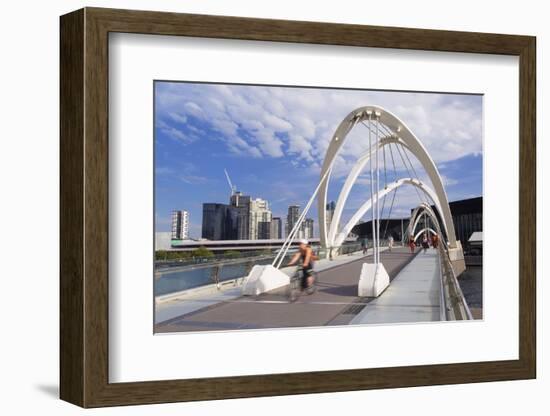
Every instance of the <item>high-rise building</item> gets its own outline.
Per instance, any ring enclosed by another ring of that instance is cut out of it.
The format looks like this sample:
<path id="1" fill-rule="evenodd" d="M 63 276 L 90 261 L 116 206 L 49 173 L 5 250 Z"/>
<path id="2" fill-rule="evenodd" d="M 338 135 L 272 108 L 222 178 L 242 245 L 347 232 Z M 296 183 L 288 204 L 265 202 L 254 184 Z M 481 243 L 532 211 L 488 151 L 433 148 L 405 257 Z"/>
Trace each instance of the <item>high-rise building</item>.
<path id="1" fill-rule="evenodd" d="M 270 226 L 270 238 L 275 239 L 282 239 L 282 221 L 280 217 L 272 217 L 272 220 Z"/>
<path id="2" fill-rule="evenodd" d="M 227 227 L 228 219 L 231 220 L 231 215 L 228 215 L 228 205 L 217 203 L 203 203 L 202 230 L 202 238 L 213 240 L 224 240 L 229 233 L 231 233 L 231 227 Z"/>
<path id="3" fill-rule="evenodd" d="M 272 214 L 269 208 L 269 202 L 260 198 L 254 199 L 247 195 L 244 195 L 240 192 L 233 192 L 230 198 L 229 204 L 211 203 L 203 203 L 202 237 L 213 240 L 271 239 L 271 228 Z"/>
<path id="4" fill-rule="evenodd" d="M 268 221 L 261 221 L 257 223 L 257 238 L 258 240 L 269 239 L 271 238 L 271 221 L 267 222 Z"/>
<path id="5" fill-rule="evenodd" d="M 314 237 L 314 220 L 311 218 L 306 218 L 302 223 L 300 228 L 301 228 L 300 232 L 301 230 L 302 235 L 300 238 L 310 239 Z"/>
<path id="6" fill-rule="evenodd" d="M 326 204 L 326 225 L 327 233 L 330 228 L 336 205 L 335 201 L 330 201 L 330 202 Z"/>
<path id="7" fill-rule="evenodd" d="M 249 239 L 255 240 L 258 239 L 270 239 L 270 225 L 272 218 L 272 214 L 269 209 L 269 205 L 267 201 L 259 198 L 250 200 L 250 215 L 249 224 L 250 235 Z M 264 224 L 260 227 L 261 222 Z"/>
<path id="8" fill-rule="evenodd" d="M 182 210 L 172 210 L 172 217 L 171 240 L 183 240 L 189 238 L 189 215 L 188 211 Z"/>
<path id="9" fill-rule="evenodd" d="M 230 200 L 230 204 L 232 215 L 232 227 L 234 230 L 230 239 L 251 239 L 250 225 L 251 197 L 247 195 L 244 195 L 239 191 L 232 193 Z"/>
<path id="10" fill-rule="evenodd" d="M 300 206 L 298 205 L 292 205 L 288 207 L 287 219 L 286 224 L 286 236 L 288 236 L 294 227 L 297 222 L 300 215 Z"/>

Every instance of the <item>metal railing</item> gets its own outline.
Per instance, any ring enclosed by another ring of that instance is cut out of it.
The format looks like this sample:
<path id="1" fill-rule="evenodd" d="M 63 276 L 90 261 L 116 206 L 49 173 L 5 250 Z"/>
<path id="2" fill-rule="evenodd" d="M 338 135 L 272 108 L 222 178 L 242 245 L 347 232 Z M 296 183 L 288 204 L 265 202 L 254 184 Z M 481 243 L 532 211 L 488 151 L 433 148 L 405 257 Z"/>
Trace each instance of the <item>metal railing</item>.
<path id="1" fill-rule="evenodd" d="M 155 268 L 166 267 L 179 267 L 193 265 L 210 264 L 218 262 L 222 262 L 226 263 L 231 261 L 268 256 L 274 256 L 274 250 L 260 250 L 258 251 L 230 252 L 230 251 L 219 253 L 213 253 L 208 256 L 193 256 L 177 258 L 173 258 L 155 259 Z"/>
<path id="2" fill-rule="evenodd" d="M 155 296 L 164 296 L 183 292 L 213 285 L 218 289 L 240 285 L 244 277 L 248 275 L 254 265 L 261 265 L 270 264 L 276 256 L 276 252 L 263 255 L 249 255 L 237 258 L 209 257 L 203 261 L 181 262 L 156 262 L 155 273 Z M 360 250 L 360 244 L 354 242 L 341 245 L 342 254 L 350 254 Z M 298 249 L 293 247 L 283 257 L 282 266 L 286 265 Z M 319 246 L 312 246 L 314 253 L 322 259 L 324 254 Z"/>
<path id="3" fill-rule="evenodd" d="M 438 245 L 439 255 L 439 260 L 441 276 L 441 290 L 440 294 L 441 312 L 441 320 L 472 320 L 473 318 L 470 310 L 459 284 L 447 252 L 442 245 Z"/>

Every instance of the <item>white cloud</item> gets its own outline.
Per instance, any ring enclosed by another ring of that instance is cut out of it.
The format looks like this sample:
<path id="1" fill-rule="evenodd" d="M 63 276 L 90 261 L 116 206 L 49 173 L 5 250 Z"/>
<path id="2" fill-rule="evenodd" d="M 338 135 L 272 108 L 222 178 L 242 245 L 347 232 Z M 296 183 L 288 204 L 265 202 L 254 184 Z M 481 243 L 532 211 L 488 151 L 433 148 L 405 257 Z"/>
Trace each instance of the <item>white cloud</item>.
<path id="1" fill-rule="evenodd" d="M 188 184 L 203 184 L 208 182 L 208 178 L 202 176 L 194 175 L 190 175 L 184 174 L 179 176 L 179 179 L 184 182 Z"/>
<path id="2" fill-rule="evenodd" d="M 445 175 L 440 174 L 441 177 L 443 182 L 443 185 L 447 187 L 450 186 L 451 186 L 461 183 L 456 179 L 454 179 L 449 177 Z"/>
<path id="3" fill-rule="evenodd" d="M 313 147 L 310 141 L 309 141 L 303 136 L 296 134 L 290 134 L 288 144 L 288 150 L 290 154 L 297 154 L 299 157 L 308 161 L 313 161 L 313 158 L 310 153 Z"/>
<path id="4" fill-rule="evenodd" d="M 192 115 L 199 118 L 203 118 L 205 115 L 201 107 L 195 103 L 190 101 L 184 104 L 184 110 L 185 110 L 187 114 Z"/>
<path id="5" fill-rule="evenodd" d="M 172 127 L 166 127 L 168 128 L 163 128 L 161 129 L 163 133 L 164 133 L 174 140 L 183 142 L 184 143 L 188 143 L 192 142 L 196 140 L 196 137 L 190 136 L 192 135 L 187 135 L 183 132 L 182 131 Z"/>
<path id="6" fill-rule="evenodd" d="M 265 113 L 263 117 L 264 124 L 269 128 L 271 128 L 276 131 L 283 132 L 287 132 L 292 130 L 293 126 L 289 122 L 271 114 Z"/>
<path id="7" fill-rule="evenodd" d="M 170 168 L 164 167 L 158 167 L 156 168 L 155 169 L 155 174 L 158 175 L 170 175 L 174 174 L 174 170 Z"/>
<path id="8" fill-rule="evenodd" d="M 368 91 L 357 91 L 276 87 L 173 83 L 159 89 L 158 100 L 159 114 L 168 114 L 173 122 L 194 116 L 221 135 L 220 139 L 231 153 L 251 157 L 286 157 L 304 165 L 306 169 L 321 165 L 328 145 L 336 128 L 346 115 L 357 107 L 373 104 L 383 106 L 404 121 L 423 143 L 434 160 L 439 163 L 482 151 L 481 136 L 482 130 L 481 98 L 476 96 Z M 368 149 L 368 130 L 358 125 L 350 134 L 342 148 L 332 176 L 339 177 L 347 173 L 358 156 Z M 168 129 L 172 137 L 185 141 L 193 138 Z M 398 155 L 394 153 L 395 161 L 401 164 Z M 415 168 L 419 167 L 416 161 L 412 158 Z"/>
<path id="9" fill-rule="evenodd" d="M 169 113 L 169 117 L 174 121 L 178 123 L 184 124 L 187 123 L 188 118 L 184 115 L 173 112 L 171 113 Z"/>
<path id="10" fill-rule="evenodd" d="M 256 132 L 255 137 L 258 143 L 258 145 L 263 154 L 273 157 L 280 157 L 284 156 L 282 148 L 282 141 L 276 137 L 273 131 L 268 129 L 264 129 Z"/>

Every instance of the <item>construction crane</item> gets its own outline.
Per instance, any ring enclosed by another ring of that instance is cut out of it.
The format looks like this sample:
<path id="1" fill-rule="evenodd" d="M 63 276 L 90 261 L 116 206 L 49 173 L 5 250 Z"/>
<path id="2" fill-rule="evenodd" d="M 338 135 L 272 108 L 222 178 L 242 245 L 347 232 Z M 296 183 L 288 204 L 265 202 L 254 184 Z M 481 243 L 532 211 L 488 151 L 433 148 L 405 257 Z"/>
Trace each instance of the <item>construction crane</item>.
<path id="1" fill-rule="evenodd" d="M 227 179 L 231 192 L 231 196 L 233 196 L 236 192 L 236 186 L 233 185 L 230 178 L 228 173 L 226 169 L 224 169 L 225 175 Z"/>

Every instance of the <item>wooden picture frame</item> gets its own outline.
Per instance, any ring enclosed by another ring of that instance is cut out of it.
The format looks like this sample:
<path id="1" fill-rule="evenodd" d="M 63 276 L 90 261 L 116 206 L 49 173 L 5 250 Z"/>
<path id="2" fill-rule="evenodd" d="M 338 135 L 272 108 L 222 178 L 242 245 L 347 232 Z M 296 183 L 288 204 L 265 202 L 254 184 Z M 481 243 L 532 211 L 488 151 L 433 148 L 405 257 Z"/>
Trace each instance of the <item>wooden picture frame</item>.
<path id="1" fill-rule="evenodd" d="M 60 17 L 60 61 L 61 71 L 60 112 L 61 167 L 60 232 L 60 395 L 62 399 L 83 407 L 91 407 L 328 392 L 536 378 L 536 120 L 536 41 L 534 37 L 509 35 L 428 30 L 169 13 L 91 8 L 85 8 Z M 519 56 L 520 184 L 519 226 L 522 231 L 519 243 L 519 359 L 515 360 L 348 370 L 124 383 L 109 383 L 108 374 L 108 139 L 108 36 L 110 32 L 339 45 Z"/>

